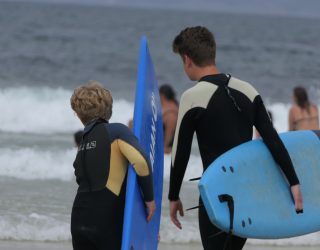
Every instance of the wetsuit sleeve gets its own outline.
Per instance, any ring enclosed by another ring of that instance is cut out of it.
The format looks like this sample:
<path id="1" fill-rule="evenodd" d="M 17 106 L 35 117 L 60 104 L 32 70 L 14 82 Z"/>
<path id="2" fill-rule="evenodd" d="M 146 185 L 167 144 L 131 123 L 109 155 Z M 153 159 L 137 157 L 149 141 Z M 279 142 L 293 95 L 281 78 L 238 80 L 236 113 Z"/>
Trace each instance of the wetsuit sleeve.
<path id="1" fill-rule="evenodd" d="M 299 182 L 290 157 L 285 147 L 278 134 L 274 128 L 266 109 L 260 96 L 259 95 L 254 99 L 255 111 L 255 115 L 254 124 L 256 128 L 259 132 L 265 143 L 266 144 L 275 160 L 279 165 L 289 182 L 291 186 L 294 185 L 299 184 Z"/>
<path id="2" fill-rule="evenodd" d="M 122 128 L 121 136 L 118 140 L 118 145 L 121 152 L 130 163 L 133 167 L 137 175 L 138 182 L 140 186 L 145 201 L 151 201 L 154 199 L 153 186 L 153 178 L 152 174 L 151 165 L 148 158 L 144 152 L 137 139 L 134 135 L 129 129 L 124 126 L 126 128 Z"/>
<path id="3" fill-rule="evenodd" d="M 172 149 L 172 159 L 171 164 L 170 179 L 169 194 L 168 196 L 169 200 L 174 201 L 179 199 L 179 195 L 183 179 L 189 159 L 191 150 L 193 136 L 195 129 L 194 124 L 195 124 L 194 120 L 199 109 L 200 108 L 191 108 L 192 103 L 190 99 L 186 94 L 181 97 L 180 103 L 177 123 L 173 146 Z"/>

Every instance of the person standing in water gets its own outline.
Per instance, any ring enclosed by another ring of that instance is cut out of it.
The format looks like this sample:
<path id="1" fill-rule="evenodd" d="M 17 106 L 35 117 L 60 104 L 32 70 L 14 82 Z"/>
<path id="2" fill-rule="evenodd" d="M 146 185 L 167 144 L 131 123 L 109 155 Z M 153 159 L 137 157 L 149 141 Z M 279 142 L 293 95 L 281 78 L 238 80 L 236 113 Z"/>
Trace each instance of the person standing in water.
<path id="1" fill-rule="evenodd" d="M 189 79 L 197 82 L 194 86 L 184 92 L 180 100 L 179 111 L 172 152 L 169 193 L 171 221 L 181 230 L 182 226 L 178 218 L 178 212 L 182 217 L 184 213 L 182 202 L 179 195 L 190 154 L 194 131 L 197 135 L 199 150 L 203 164 L 204 170 L 218 157 L 230 149 L 240 144 L 252 140 L 253 126 L 257 128 L 275 160 L 279 165 L 290 185 L 297 213 L 301 213 L 303 208 L 302 196 L 299 183 L 289 155 L 273 126 L 260 95 L 249 83 L 240 80 L 227 74 L 220 73 L 215 63 L 216 45 L 213 34 L 205 27 L 198 26 L 184 29 L 175 38 L 173 42 L 173 51 L 181 56 L 184 70 Z M 228 238 L 228 234 L 222 231 L 210 222 L 209 218 L 200 198 L 198 219 L 202 244 L 205 250 L 220 250 L 225 249 L 225 243 Z M 240 250 L 245 245 L 246 239 L 232 235 L 232 250 Z"/>
<path id="2" fill-rule="evenodd" d="M 178 110 L 178 102 L 176 99 L 176 95 L 173 89 L 170 85 L 166 84 L 163 84 L 159 89 L 161 105 L 162 105 L 162 114 L 164 133 L 164 152 L 167 153 L 171 153 L 174 136 L 174 134 L 177 122 Z"/>
<path id="3" fill-rule="evenodd" d="M 175 129 L 177 121 L 178 111 L 178 101 L 176 100 L 176 96 L 174 91 L 172 87 L 168 84 L 164 84 L 159 88 L 159 92 L 162 109 L 162 114 L 164 138 L 164 153 L 168 154 L 171 153 Z M 131 118 L 128 123 L 128 126 L 131 130 L 133 127 L 133 121 Z"/>
<path id="4" fill-rule="evenodd" d="M 309 101 L 307 91 L 302 87 L 295 87 L 293 90 L 293 105 L 290 109 L 289 114 L 289 131 L 300 130 L 319 130 L 319 112 L 317 106 Z"/>
<path id="5" fill-rule="evenodd" d="M 155 206 L 151 165 L 148 158 L 139 144 L 137 139 L 128 127 L 119 123 L 108 123 L 112 113 L 112 106 L 113 100 L 110 92 L 101 86 L 101 84 L 95 81 L 91 81 L 87 84 L 76 88 L 70 100 L 72 109 L 74 110 L 84 126 L 84 132 L 74 164 L 76 180 L 79 186 L 77 192 L 73 205 L 71 219 L 71 229 L 73 250 L 87 250 L 91 249 L 100 250 L 104 250 L 108 249 L 117 250 L 121 249 L 122 232 L 126 190 L 126 179 L 129 162 L 133 165 L 144 201 L 147 207 L 146 220 L 150 221 L 154 214 L 155 210 Z"/>
<path id="6" fill-rule="evenodd" d="M 80 145 L 82 140 L 83 135 L 83 131 L 81 130 L 78 131 L 73 134 L 74 138 L 74 142 L 77 148 L 79 148 Z"/>

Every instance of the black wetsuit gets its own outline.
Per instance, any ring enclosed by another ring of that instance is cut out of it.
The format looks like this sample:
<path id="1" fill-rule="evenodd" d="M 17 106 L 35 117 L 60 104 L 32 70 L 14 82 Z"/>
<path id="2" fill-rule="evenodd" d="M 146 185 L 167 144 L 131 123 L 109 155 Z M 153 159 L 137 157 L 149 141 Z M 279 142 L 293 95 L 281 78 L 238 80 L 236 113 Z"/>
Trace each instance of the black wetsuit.
<path id="1" fill-rule="evenodd" d="M 295 172 L 289 155 L 273 126 L 260 96 L 257 92 L 250 84 L 224 74 L 218 74 L 203 77 L 194 87 L 189 89 L 182 95 L 180 103 L 178 119 L 172 153 L 172 161 L 170 179 L 169 200 L 173 201 L 179 199 L 179 194 L 185 172 L 191 151 L 191 146 L 194 132 L 196 132 L 199 148 L 204 170 L 219 156 L 230 149 L 245 142 L 252 140 L 253 125 L 257 128 L 263 139 L 291 185 L 298 184 L 299 182 Z M 210 223 L 209 219 L 204 207 L 200 207 L 199 212 L 199 224 L 202 243 L 205 250 L 222 250 L 227 236 L 226 232 L 213 237 L 220 230 Z M 232 241 L 232 250 L 242 249 L 245 243 L 246 239 L 233 236 Z"/>
<path id="2" fill-rule="evenodd" d="M 136 138 L 130 130 L 124 125 L 115 123 L 111 124 L 101 119 L 92 122 L 85 127 L 83 139 L 79 148 L 74 164 L 76 180 L 79 186 L 73 205 L 71 219 L 71 228 L 73 248 L 76 250 L 121 250 L 121 244 L 125 200 L 127 167 L 129 162 L 132 164 L 137 174 L 139 184 L 145 201 L 149 201 L 153 200 L 153 190 L 152 175 L 149 161 L 143 152 Z"/>

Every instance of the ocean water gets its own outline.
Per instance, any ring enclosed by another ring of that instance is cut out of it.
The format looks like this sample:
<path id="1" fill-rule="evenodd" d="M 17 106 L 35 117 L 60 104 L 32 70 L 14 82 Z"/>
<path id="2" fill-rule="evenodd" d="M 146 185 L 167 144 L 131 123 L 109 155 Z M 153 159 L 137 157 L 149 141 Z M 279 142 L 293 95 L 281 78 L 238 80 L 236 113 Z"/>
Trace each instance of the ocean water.
<path id="1" fill-rule="evenodd" d="M 291 101 L 291 91 L 294 86 L 301 85 L 306 87 L 313 102 L 319 105 L 320 76 L 320 34 L 318 30 L 320 19 L 231 14 L 204 12 L 135 9 L 110 7 L 8 2 L 0 2 L 0 189 L 0 240 L 29 241 L 70 241 L 70 212 L 76 188 L 72 165 L 76 152 L 71 134 L 82 127 L 70 107 L 69 99 L 74 88 L 90 79 L 99 80 L 112 91 L 115 100 L 112 121 L 126 123 L 132 116 L 137 65 L 139 40 L 142 35 L 147 35 L 159 82 L 172 84 L 179 95 L 193 84 L 185 77 L 179 57 L 171 52 L 171 42 L 175 35 L 186 26 L 205 25 L 215 32 L 218 47 L 217 64 L 222 71 L 251 82 L 261 94 L 274 117 L 275 126 L 279 132 L 287 131 L 287 116 Z M 182 243 L 199 242 L 196 210 L 188 212 L 182 221 L 184 230 L 178 231 L 170 222 L 166 197 L 168 187 L 170 156 L 166 155 L 163 213 L 161 225 L 161 240 L 168 243 L 175 242 Z M 201 161 L 194 144 L 181 196 L 186 208 L 196 205 L 198 197 L 195 184 L 187 180 L 201 175 Z M 251 240 L 250 244 L 303 245 L 320 245 L 320 233 L 286 240 L 266 241 Z"/>

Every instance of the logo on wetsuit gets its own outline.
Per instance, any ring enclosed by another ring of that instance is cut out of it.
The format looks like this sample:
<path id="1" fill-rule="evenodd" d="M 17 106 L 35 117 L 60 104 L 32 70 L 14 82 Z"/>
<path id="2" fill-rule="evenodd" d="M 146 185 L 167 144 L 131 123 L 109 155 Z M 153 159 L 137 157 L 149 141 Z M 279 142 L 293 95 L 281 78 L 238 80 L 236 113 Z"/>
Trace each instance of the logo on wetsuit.
<path id="1" fill-rule="evenodd" d="M 81 144 L 78 150 L 79 151 L 88 150 L 96 148 L 96 141 L 91 141 L 93 142 L 89 142 L 85 144 Z"/>

